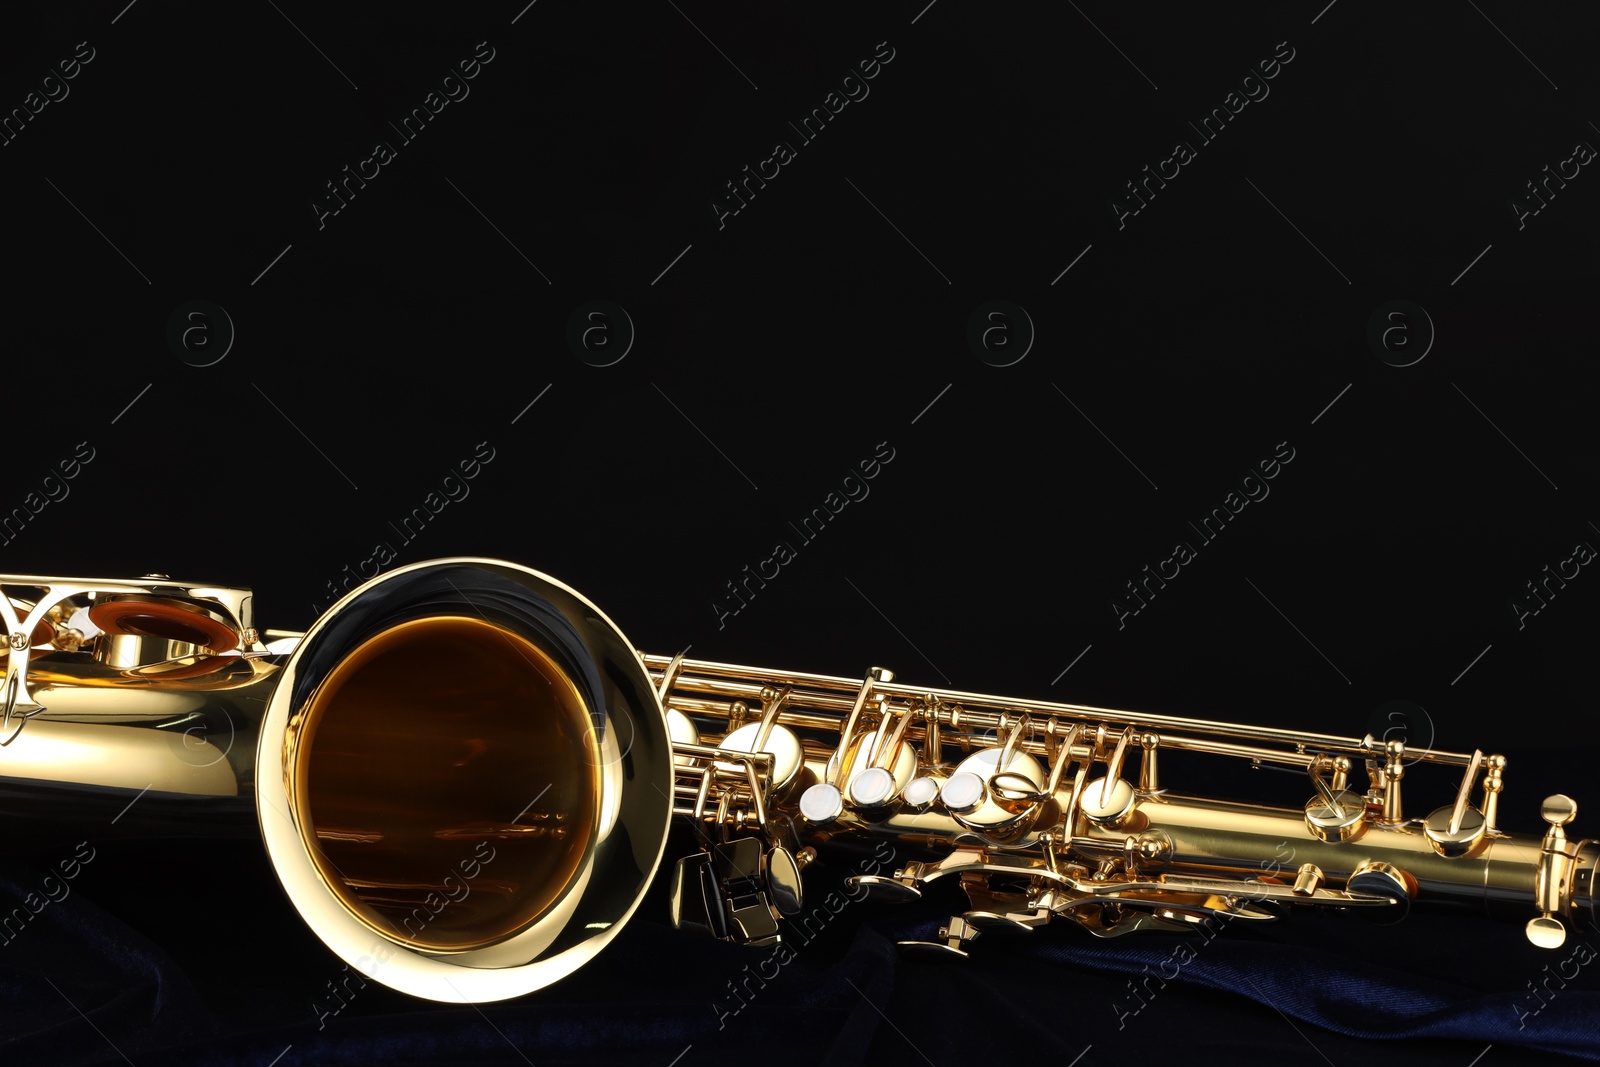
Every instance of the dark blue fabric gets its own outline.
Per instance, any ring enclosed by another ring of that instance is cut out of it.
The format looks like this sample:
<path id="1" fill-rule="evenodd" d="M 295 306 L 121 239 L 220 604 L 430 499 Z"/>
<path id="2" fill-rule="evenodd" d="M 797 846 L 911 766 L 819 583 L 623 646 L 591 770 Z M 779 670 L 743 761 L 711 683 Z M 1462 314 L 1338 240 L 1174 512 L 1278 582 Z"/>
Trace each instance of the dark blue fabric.
<path id="1" fill-rule="evenodd" d="M 40 867 L 7 863 L 0 875 L 0 1003 L 0 1037 L 6 1063 L 76 1064 L 100 1062 L 111 1049 L 95 1027 L 116 1033 L 115 1044 L 132 1057 L 159 1046 L 205 1039 L 217 1033 L 216 1022 L 189 980 L 157 946 L 89 901 L 80 888 L 84 874 L 93 866 L 93 857 L 75 879 L 65 878 L 58 866 Z"/>
<path id="2" fill-rule="evenodd" d="M 574 976 L 529 998 L 479 1007 L 424 1004 L 370 983 L 328 1015 L 327 983 L 342 976 L 341 964 L 310 937 L 275 887 L 258 848 L 158 846 L 108 845 L 48 904 L 0 943 L 0 1063 L 92 1066 L 366 1064 L 672 1064 L 755 1062 L 776 1067 L 787 1064 L 994 1063 L 1036 1054 L 1065 1066 L 1089 1049 L 1080 1067 L 1136 1057 L 1198 1063 L 1299 1056 L 1301 1062 L 1469 1064 L 1491 1047 L 1479 1067 L 1544 1062 L 1552 1052 L 1600 1060 L 1600 960 L 1559 977 L 1577 942 L 1550 954 L 1527 947 L 1519 923 L 1419 914 L 1397 927 L 1373 927 L 1347 916 L 1297 916 L 1263 929 L 1229 928 L 1214 937 L 1151 935 L 1100 942 L 1064 921 L 1026 935 L 984 934 L 961 964 L 941 965 L 900 956 L 895 940 L 929 938 L 943 917 L 934 899 L 899 907 L 849 901 L 814 878 L 810 906 L 818 921 L 790 937 L 790 957 L 680 935 L 664 923 L 665 894 L 655 889 L 614 945 Z M 0 863 L 0 902 L 9 907 L 31 892 L 41 899 L 47 865 Z M 1543 979 L 1553 988 L 1540 1000 L 1528 988 Z"/>
<path id="3" fill-rule="evenodd" d="M 1506 941 L 1523 936 L 1515 925 L 1470 932 L 1470 940 L 1456 940 L 1457 957 L 1442 962 L 1462 975 L 1475 970 L 1501 988 L 1491 992 L 1388 964 L 1404 963 L 1408 937 L 1399 927 L 1377 928 L 1343 916 L 1331 919 L 1348 925 L 1333 936 L 1347 944 L 1364 941 L 1372 947 L 1369 960 L 1336 953 L 1308 941 L 1305 930 L 1283 943 L 1258 940 L 1241 931 L 1224 929 L 1212 935 L 1140 935 L 1102 941 L 1089 936 L 1012 938 L 1008 949 L 1057 964 L 1129 976 L 1111 1012 L 1130 1023 L 1170 985 L 1198 986 L 1237 994 L 1267 1005 L 1293 1019 L 1342 1034 L 1366 1039 L 1449 1038 L 1480 1044 L 1513 1045 L 1600 1061 L 1600 952 L 1587 937 L 1572 938 L 1560 951 L 1548 952 Z M 902 928 L 904 939 L 929 939 L 939 924 L 912 922 Z"/>

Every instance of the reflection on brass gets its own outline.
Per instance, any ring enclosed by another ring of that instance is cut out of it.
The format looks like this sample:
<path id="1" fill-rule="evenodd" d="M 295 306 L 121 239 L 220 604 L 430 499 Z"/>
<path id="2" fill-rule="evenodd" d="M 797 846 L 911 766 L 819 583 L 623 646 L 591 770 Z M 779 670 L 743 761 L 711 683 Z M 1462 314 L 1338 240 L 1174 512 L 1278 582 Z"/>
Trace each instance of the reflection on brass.
<path id="1" fill-rule="evenodd" d="M 297 739 L 293 800 L 317 840 L 312 857 L 340 901 L 379 934 L 415 947 L 452 952 L 489 944 L 527 927 L 567 887 L 589 844 L 597 812 L 599 788 L 590 717 L 577 691 L 545 652 L 513 632 L 467 617 L 430 617 L 396 625 L 369 639 L 342 660 L 309 700 Z M 508 817 L 526 803 L 530 783 L 546 783 L 539 799 L 515 822 Z M 485 882 L 506 887 L 504 892 L 485 891 Z"/>
<path id="2" fill-rule="evenodd" d="M 1463 900 L 1499 911 L 1538 913 L 1527 929 L 1534 944 L 1553 945 L 1571 922 L 1591 922 L 1600 842 L 1568 840 L 1564 829 L 1576 810 L 1564 796 L 1551 798 L 1542 810 L 1551 827 L 1542 841 L 1499 831 L 1493 823 L 1505 784 L 1504 756 L 1409 748 L 1394 742 L 922 687 L 875 667 L 863 679 L 646 655 L 669 711 L 692 720 L 699 745 L 715 747 L 730 707 L 780 687 L 788 694 L 778 720 L 799 738 L 816 782 L 798 798 L 797 833 L 824 848 L 838 841 L 891 843 L 901 857 L 893 868 L 853 876 L 848 885 L 916 900 L 924 884 L 954 877 L 973 904 L 923 949 L 965 955 L 979 925 L 1030 928 L 1054 915 L 1107 938 L 1219 916 L 1265 922 L 1294 907 L 1327 908 L 1394 922 L 1416 902 Z M 1196 789 L 1187 795 L 1158 766 L 1161 749 L 1300 769 L 1313 789 L 1284 796 L 1284 806 L 1233 803 Z M 780 817 L 791 812 L 784 800 L 754 795 L 736 775 L 679 786 L 674 811 L 700 822 L 705 833 L 750 832 L 745 814 L 760 801 Z M 1462 777 L 1448 804 L 1424 819 L 1404 813 L 1401 784 L 1408 771 L 1425 764 L 1454 770 Z M 890 731 L 915 752 L 915 778 L 887 792 L 875 759 L 860 759 Z M 1362 766 L 1369 772 L 1364 791 L 1351 777 Z M 1132 754 L 1139 756 L 1138 775 L 1123 773 Z"/>
<path id="3" fill-rule="evenodd" d="M 1578 805 L 1559 793 L 1542 804 L 1543 837 L 1508 834 L 1495 824 L 1508 779 L 1503 755 L 1406 748 L 1403 743 L 916 686 L 877 666 L 854 678 L 639 653 L 597 607 L 555 579 L 506 561 L 459 557 L 398 567 L 353 590 L 303 634 L 255 628 L 248 589 L 178 583 L 158 574 L 130 581 L 1 575 L 0 771 L 14 788 L 83 786 L 81 801 L 122 806 L 126 829 L 142 817 L 139 798 L 253 798 L 267 855 L 291 902 L 314 932 L 355 970 L 415 996 L 468 1004 L 522 995 L 561 979 L 603 949 L 637 909 L 660 864 L 671 817 L 691 819 L 700 851 L 678 863 L 671 904 L 674 923 L 729 940 L 769 944 L 784 937 L 786 916 L 805 921 L 802 869 L 816 857 L 854 865 L 845 882 L 853 897 L 930 901 L 929 883 L 952 880 L 970 904 L 914 950 L 954 959 L 989 950 L 978 929 L 1022 930 L 1060 919 L 1102 939 L 1178 930 L 1215 918 L 1263 922 L 1298 908 L 1324 908 L 1390 922 L 1432 901 L 1464 901 L 1520 916 L 1534 945 L 1561 946 L 1574 923 L 1593 923 L 1600 842 L 1568 837 Z M 1161 750 L 1291 769 L 1311 777 L 1274 804 L 1239 804 L 1179 780 Z M 1425 819 L 1406 813 L 1402 792 L 1425 790 L 1441 767 L 1460 779 Z"/>
<path id="4" fill-rule="evenodd" d="M 354 970 L 410 995 L 475 1004 L 522 995 L 568 975 L 611 941 L 638 907 L 661 859 L 668 830 L 673 750 L 653 681 L 620 631 L 577 592 L 528 568 L 496 560 L 458 557 L 395 568 L 347 595 L 304 633 L 255 627 L 250 590 L 179 582 L 158 574 L 119 580 L 0 575 L 4 684 L 0 691 L 0 773 L 14 792 L 47 783 L 37 803 L 47 812 L 65 785 L 81 785 L 83 808 L 107 807 L 100 832 L 147 831 L 140 821 L 155 812 L 168 833 L 173 810 L 208 812 L 208 799 L 253 798 L 267 855 L 291 903 L 317 935 Z M 787 850 L 768 864 L 798 900 L 797 864 Z M 744 752 L 769 777 L 771 757 Z M 695 726 L 680 715 L 678 728 L 692 742 Z"/>

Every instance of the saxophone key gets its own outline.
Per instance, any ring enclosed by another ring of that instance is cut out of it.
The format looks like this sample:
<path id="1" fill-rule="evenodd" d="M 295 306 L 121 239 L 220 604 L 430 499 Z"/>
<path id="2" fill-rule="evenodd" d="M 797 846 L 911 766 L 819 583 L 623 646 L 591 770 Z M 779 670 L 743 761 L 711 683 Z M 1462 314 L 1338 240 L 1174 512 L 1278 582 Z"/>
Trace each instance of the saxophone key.
<path id="1" fill-rule="evenodd" d="M 923 775 L 912 779 L 903 792 L 902 799 L 905 806 L 909 811 L 918 812 L 926 810 L 938 799 L 943 782 L 935 777 Z"/>
<path id="2" fill-rule="evenodd" d="M 1034 926 L 1041 925 L 1049 920 L 1049 913 L 1040 914 L 1036 912 L 1018 913 L 1005 913 L 981 910 L 971 910 L 963 914 L 963 920 L 985 932 L 1016 933 L 1031 933 Z"/>
<path id="3" fill-rule="evenodd" d="M 1112 778 L 1106 777 L 1087 784 L 1079 801 L 1079 810 L 1091 821 L 1104 828 L 1121 829 L 1132 821 L 1136 796 L 1134 789 L 1127 780 L 1120 777 Z"/>
<path id="4" fill-rule="evenodd" d="M 948 811 L 955 815 L 964 815 L 977 811 L 987 799 L 987 792 L 983 779 L 976 774 L 965 771 L 959 771 L 947 779 L 940 791 L 940 798 Z"/>
<path id="5" fill-rule="evenodd" d="M 1335 794 L 1329 791 L 1311 798 L 1304 806 L 1306 826 L 1313 836 L 1324 842 L 1337 843 L 1354 841 L 1367 826 L 1367 811 L 1364 798 L 1348 791 Z"/>
<path id="6" fill-rule="evenodd" d="M 1359 898 L 1387 898 L 1388 906 L 1357 907 L 1357 913 L 1364 918 L 1381 925 L 1399 922 L 1407 915 L 1414 893 L 1412 887 L 1414 880 L 1404 871 L 1386 862 L 1368 861 L 1358 866 L 1346 881 L 1347 896 Z"/>
<path id="7" fill-rule="evenodd" d="M 979 936 L 980 930 L 961 917 L 957 916 L 951 918 L 947 924 L 940 927 L 937 934 L 941 941 L 922 941 L 907 940 L 896 943 L 906 955 L 928 959 L 949 960 L 968 958 L 969 954 L 964 947 Z"/>
<path id="8" fill-rule="evenodd" d="M 854 803 L 864 807 L 874 808 L 886 806 L 910 783 L 919 768 L 915 748 L 903 738 L 903 726 L 907 719 L 902 716 L 893 721 L 887 719 L 875 728 L 857 734 L 844 749 L 843 760 L 837 754 L 828 762 L 826 781 L 839 784 Z"/>
<path id="9" fill-rule="evenodd" d="M 851 799 L 859 807 L 869 809 L 881 809 L 893 798 L 895 791 L 895 783 L 892 774 L 882 767 L 870 767 L 856 775 L 850 786 Z"/>
<path id="10" fill-rule="evenodd" d="M 730 752 L 766 752 L 773 755 L 772 791 L 780 795 L 796 782 L 798 774 L 804 765 L 802 744 L 796 734 L 784 725 L 772 725 L 766 737 L 762 739 L 762 722 L 753 722 L 734 729 L 717 746 Z M 733 764 L 719 761 L 717 767 L 729 774 L 738 769 Z"/>
<path id="11" fill-rule="evenodd" d="M 711 855 L 705 852 L 698 852 L 680 859 L 676 865 L 670 891 L 671 919 L 674 929 L 689 929 L 723 940 L 729 937 L 727 921 L 717 880 L 711 869 Z"/>
<path id="12" fill-rule="evenodd" d="M 833 822 L 843 813 L 844 808 L 843 797 L 838 787 L 830 783 L 823 782 L 812 785 L 802 793 L 799 802 L 799 810 L 802 817 L 808 824 L 820 826 Z"/>
<path id="13" fill-rule="evenodd" d="M 1435 810 L 1424 820 L 1423 829 L 1426 837 L 1440 855 L 1453 858 L 1465 856 L 1473 852 L 1485 838 L 1488 824 L 1483 814 L 1476 809 L 1470 807 L 1458 813 L 1450 806 L 1444 806 Z"/>
<path id="14" fill-rule="evenodd" d="M 673 744 L 699 745 L 700 741 L 698 729 L 688 715 L 678 709 L 668 707 L 665 712 L 669 735 Z M 676 767 L 694 767 L 698 762 L 692 755 L 676 755 L 674 761 Z"/>
<path id="15" fill-rule="evenodd" d="M 786 917 L 792 917 L 803 911 L 804 899 L 799 863 L 794 855 L 781 845 L 774 845 L 765 856 L 764 871 L 768 893 L 776 909 Z"/>
<path id="16" fill-rule="evenodd" d="M 880 875 L 855 875 L 845 879 L 844 884 L 850 890 L 860 889 L 865 891 L 866 898 L 879 903 L 906 903 L 922 898 L 921 890 L 917 886 L 906 881 Z"/>
<path id="17" fill-rule="evenodd" d="M 983 749 L 962 760 L 944 786 L 940 796 L 948 810 L 963 826 L 982 832 L 992 832 L 1011 829 L 1040 811 L 1040 801 L 1020 802 L 1014 799 L 1031 790 L 1034 795 L 1041 795 L 1040 784 L 1046 779 L 1044 768 L 1034 756 L 1016 747 L 1007 746 Z M 990 783 L 1000 786 L 1004 796 L 997 796 Z"/>

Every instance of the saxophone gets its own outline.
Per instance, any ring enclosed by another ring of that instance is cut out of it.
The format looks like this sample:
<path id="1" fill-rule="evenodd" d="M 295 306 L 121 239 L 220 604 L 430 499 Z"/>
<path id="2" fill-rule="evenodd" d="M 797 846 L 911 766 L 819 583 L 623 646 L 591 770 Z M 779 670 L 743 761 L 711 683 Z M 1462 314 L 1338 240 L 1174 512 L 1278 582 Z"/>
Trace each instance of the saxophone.
<path id="1" fill-rule="evenodd" d="M 1558 948 L 1572 923 L 1595 924 L 1597 842 L 1566 836 L 1577 805 L 1561 794 L 1543 800 L 1543 837 L 1509 834 L 1496 826 L 1507 761 L 1500 755 L 1408 747 L 1403 741 L 1348 737 L 904 685 L 878 666 L 856 679 L 640 653 L 601 610 L 557 579 L 506 561 L 461 557 L 399 567 L 351 590 L 303 633 L 256 629 L 249 589 L 180 583 L 160 574 L 125 580 L 0 575 L 7 640 L 0 728 L 0 793 L 18 824 L 30 813 L 65 811 L 92 835 L 127 817 L 198 828 L 251 812 L 285 895 L 316 935 L 357 972 L 419 998 L 476 1003 L 523 995 L 558 980 L 604 949 L 633 914 L 660 867 L 672 818 L 691 820 L 701 847 L 675 864 L 671 896 L 674 923 L 731 941 L 772 945 L 805 907 L 804 866 L 832 848 L 890 842 L 907 863 L 847 879 L 850 889 L 885 900 L 913 900 L 942 878 L 957 882 L 968 905 L 911 952 L 963 957 L 984 929 L 1026 930 L 1060 919 L 1099 937 L 1188 929 L 1214 919 L 1267 922 L 1294 908 L 1330 908 L 1393 923 L 1415 902 L 1452 901 L 1523 916 L 1534 945 Z M 1194 753 L 1304 773 L 1305 804 L 1281 809 L 1175 792 L 1161 772 L 1162 752 Z M 1406 813 L 1401 791 L 1411 769 L 1434 764 L 1461 773 L 1454 798 L 1420 819 Z"/>

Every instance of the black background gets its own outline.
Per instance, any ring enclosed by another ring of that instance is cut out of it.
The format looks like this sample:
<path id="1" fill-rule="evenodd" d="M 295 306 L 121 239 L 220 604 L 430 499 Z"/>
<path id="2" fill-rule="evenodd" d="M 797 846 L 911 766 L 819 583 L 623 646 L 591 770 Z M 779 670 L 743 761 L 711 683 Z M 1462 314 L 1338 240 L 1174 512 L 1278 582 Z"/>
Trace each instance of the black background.
<path id="1" fill-rule="evenodd" d="M 6 13 L 0 41 L 0 107 L 12 109 L 85 39 L 95 57 L 0 153 L 6 224 L 6 376 L 11 436 L 0 508 L 16 508 L 82 440 L 95 450 L 67 495 L 11 531 L 0 564 L 7 573 L 145 574 L 254 586 L 259 625 L 301 630 L 382 541 L 405 563 L 451 554 L 503 557 L 547 571 L 589 595 L 643 649 L 843 675 L 877 662 L 932 685 L 1354 734 L 1385 729 L 1399 700 L 1412 742 L 1509 756 L 1503 823 L 1532 831 L 1545 793 L 1591 794 L 1592 579 L 1586 568 L 1520 624 L 1511 599 L 1599 533 L 1592 460 L 1592 243 L 1600 196 L 1586 166 L 1520 226 L 1513 201 L 1582 142 L 1597 145 L 1592 13 L 1516 5 L 1232 4 L 1225 7 L 813 5 L 511 3 L 467 9 L 250 4 L 231 8 L 143 1 Z M 106 854 L 80 890 L 174 953 L 227 1033 L 305 1063 L 406 1016 L 414 1032 L 480 1026 L 485 1017 L 372 990 L 320 1033 L 304 1005 L 338 964 L 303 932 L 253 848 L 177 842 Z M 859 1053 L 943 1062 L 1025 1017 L 1087 1063 L 1152 1054 L 1171 1033 L 1194 1034 L 1187 1056 L 1220 1055 L 1232 1044 L 1332 1061 L 1426 1053 L 1463 1066 L 1479 1048 L 1347 1040 L 1230 997 L 1174 986 L 1137 1026 L 1114 1028 L 1116 980 L 1008 963 L 997 944 L 962 978 L 901 963 L 885 1027 L 871 1014 Z M 688 1041 L 611 1033 L 556 1049 L 519 1025 L 569 1004 L 613 1004 L 619 1020 L 702 1013 L 746 957 L 675 937 L 655 896 L 595 972 L 488 1014 L 533 1063 L 579 1058 L 665 1064 Z M 1450 943 L 1480 989 L 1516 990 L 1546 962 L 1519 935 L 1424 920 L 1326 947 L 1399 968 Z M 807 1054 L 806 1013 L 770 1006 L 745 1035 L 697 1040 L 691 1058 Z M 637 335 L 621 362 L 595 367 L 568 344 L 569 317 L 591 299 L 623 306 Z M 1036 335 L 1021 361 L 996 367 L 968 346 L 969 317 L 996 298 L 1025 308 Z M 1284 441 L 1295 456 L 1212 544 L 1189 530 Z M 482 42 L 494 57 L 409 144 L 391 128 Z M 894 457 L 810 544 L 790 529 L 885 441 Z M 810 144 L 789 129 L 863 59 L 894 55 Z M 1199 555 L 1122 626 L 1110 601 L 1185 539 Z M 483 443 L 494 457 L 408 544 L 393 529 Z M 211 320 L 208 349 L 169 345 L 169 319 L 193 299 L 225 308 L 236 337 L 210 367 L 225 330 Z M 1258 63 L 1293 56 L 1210 144 L 1192 130 Z M 1200 766 L 1183 786 L 1301 803 L 1305 785 Z M 1198 154 L 1121 226 L 1112 202 L 1182 139 Z M 782 139 L 797 157 L 721 224 L 711 204 Z M 396 157 L 321 225 L 313 203 L 382 139 Z M 734 615 L 713 606 L 781 540 L 797 555 Z M 1368 321 L 1390 300 L 1412 301 L 1407 348 L 1374 349 Z M 823 981 L 838 933 L 778 997 Z M 1445 804 L 1451 783 L 1418 777 L 1412 810 Z"/>

